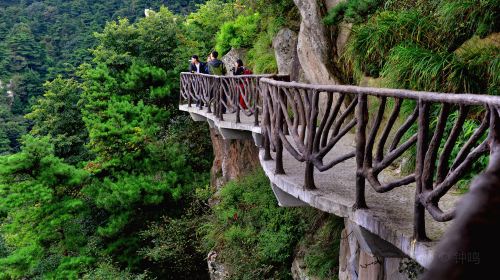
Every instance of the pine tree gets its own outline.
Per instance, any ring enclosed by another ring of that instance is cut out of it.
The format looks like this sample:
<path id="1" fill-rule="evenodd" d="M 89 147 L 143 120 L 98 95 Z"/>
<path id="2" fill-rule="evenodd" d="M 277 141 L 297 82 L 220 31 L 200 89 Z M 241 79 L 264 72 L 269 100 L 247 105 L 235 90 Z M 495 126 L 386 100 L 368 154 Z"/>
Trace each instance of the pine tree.
<path id="1" fill-rule="evenodd" d="M 30 133 L 35 136 L 45 136 L 49 135 L 51 141 L 55 147 L 55 155 L 66 160 L 68 162 L 74 164 L 89 159 L 89 153 L 85 146 L 88 139 L 88 133 L 82 118 L 81 112 L 78 103 L 80 97 L 81 89 L 80 85 L 75 79 L 65 79 L 59 76 L 52 81 L 44 83 L 45 93 L 32 108 L 32 112 L 25 116 L 34 122 Z"/>

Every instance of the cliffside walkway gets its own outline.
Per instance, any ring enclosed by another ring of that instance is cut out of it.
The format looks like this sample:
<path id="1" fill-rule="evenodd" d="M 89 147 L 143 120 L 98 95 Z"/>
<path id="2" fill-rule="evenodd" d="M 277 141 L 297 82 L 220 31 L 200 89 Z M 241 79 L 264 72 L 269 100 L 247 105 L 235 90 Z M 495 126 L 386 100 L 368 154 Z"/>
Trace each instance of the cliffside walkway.
<path id="1" fill-rule="evenodd" d="M 365 251 L 386 257 L 408 256 L 427 268 L 433 258 L 433 249 L 455 215 L 455 205 L 461 196 L 453 186 L 466 180 L 470 170 L 489 157 L 498 158 L 499 140 L 491 128 L 500 126 L 500 97 L 481 95 L 440 93 L 334 85 L 316 85 L 288 82 L 288 76 L 272 75 L 257 75 L 220 77 L 201 74 L 181 73 L 180 110 L 188 112 L 195 121 L 206 121 L 226 139 L 252 139 L 260 149 L 260 162 L 271 183 L 274 192 L 281 206 L 310 206 L 348 219 L 355 225 L 360 245 Z"/>

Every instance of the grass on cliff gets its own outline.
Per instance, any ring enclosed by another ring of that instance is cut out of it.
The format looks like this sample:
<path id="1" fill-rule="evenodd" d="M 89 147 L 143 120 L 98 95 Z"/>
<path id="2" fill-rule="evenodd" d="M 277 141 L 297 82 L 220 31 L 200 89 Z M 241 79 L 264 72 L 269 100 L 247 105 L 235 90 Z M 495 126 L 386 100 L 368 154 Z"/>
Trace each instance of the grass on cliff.
<path id="1" fill-rule="evenodd" d="M 342 218 L 337 217 L 330 215 L 325 215 L 320 226 L 310 236 L 310 238 L 303 240 L 304 245 L 306 248 L 304 256 L 304 262 L 306 266 L 308 275 L 313 276 L 319 279 L 338 279 L 339 267 L 339 257 L 340 251 L 341 233 L 344 227 L 344 222 Z"/>
<path id="2" fill-rule="evenodd" d="M 204 237 L 204 246 L 206 251 L 216 250 L 231 274 L 229 279 L 291 279 L 291 266 L 297 245 L 314 229 L 314 222 L 321 213 L 313 208 L 287 208 L 279 207 L 270 186 L 270 183 L 261 169 L 254 173 L 237 181 L 231 181 L 223 187 L 220 193 L 220 203 L 213 208 L 213 213 L 200 228 L 200 232 Z M 315 248 L 313 253 L 309 257 L 314 269 L 319 268 L 326 270 L 325 266 L 330 267 L 332 260 L 325 259 L 325 257 L 336 256 L 335 247 L 324 248 L 325 243 L 319 243 L 318 239 L 314 239 L 311 246 Z M 326 227 L 318 234 L 324 236 L 330 229 Z M 338 262 L 338 257 L 334 258 L 333 262 Z M 328 252 L 322 253 L 325 248 Z"/>

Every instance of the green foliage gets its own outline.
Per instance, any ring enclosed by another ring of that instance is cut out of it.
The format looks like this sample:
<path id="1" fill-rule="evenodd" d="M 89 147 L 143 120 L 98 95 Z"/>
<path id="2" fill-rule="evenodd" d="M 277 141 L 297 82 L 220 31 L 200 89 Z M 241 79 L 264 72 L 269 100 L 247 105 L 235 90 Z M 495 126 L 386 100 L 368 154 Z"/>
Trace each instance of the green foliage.
<path id="1" fill-rule="evenodd" d="M 351 40 L 350 38 L 346 52 L 347 58 L 353 63 L 356 70 L 366 74 L 370 76 L 377 77 L 392 48 L 401 43 L 407 41 L 414 41 L 424 45 L 432 45 L 434 40 L 433 33 L 435 26 L 428 18 L 424 17 L 417 11 L 412 10 L 401 12 L 384 11 L 376 15 L 365 24 L 357 25 L 353 27 Z"/>
<path id="2" fill-rule="evenodd" d="M 1 230 L 5 242 L 10 248 L 9 255 L 0 259 L 0 278 L 18 278 L 37 275 L 44 272 L 40 266 L 50 256 L 54 256 L 55 260 L 52 265 L 55 272 L 73 279 L 77 278 L 78 274 L 71 272 L 74 266 L 86 267 L 92 260 L 91 256 L 80 256 L 80 248 L 84 246 L 86 241 L 83 235 L 85 231 L 80 219 L 85 211 L 86 206 L 77 193 L 88 176 L 85 171 L 76 169 L 54 156 L 54 147 L 50 143 L 48 138 L 35 138 L 26 135 L 21 152 L 14 155 L 0 157 L 0 212 L 2 217 Z"/>
<path id="3" fill-rule="evenodd" d="M 60 76 L 50 82 L 46 82 L 44 86 L 46 91 L 42 99 L 41 97 L 32 108 L 32 112 L 25 117 L 33 121 L 33 126 L 30 133 L 35 136 L 44 136 L 49 135 L 51 140 L 55 147 L 55 156 L 66 159 L 70 163 L 74 164 L 89 158 L 88 150 L 84 146 L 88 138 L 88 132 L 83 122 L 80 109 L 77 105 L 80 97 L 81 89 L 80 84 L 73 79 L 64 79 Z"/>
<path id="4" fill-rule="evenodd" d="M 394 87 L 400 87 L 420 90 L 452 92 L 493 93 L 497 90 L 495 77 L 498 73 L 492 73 L 493 66 L 500 48 L 492 45 L 487 45 L 479 48 L 476 41 L 463 48 L 458 53 L 436 52 L 425 49 L 413 44 L 402 44 L 393 48 L 381 73 L 383 77 L 386 77 L 387 85 Z"/>
<path id="5" fill-rule="evenodd" d="M 216 34 L 224 23 L 234 19 L 236 12 L 233 3 L 229 1 L 228 2 L 220 0 L 211 0 L 199 6 L 197 11 L 192 13 L 187 16 L 184 26 L 186 36 L 185 41 L 196 48 L 196 50 L 200 55 L 204 54 L 208 55 L 215 45 Z"/>
<path id="6" fill-rule="evenodd" d="M 239 15 L 234 21 L 225 22 L 222 26 L 220 30 L 217 34 L 216 44 L 215 49 L 223 54 L 228 52 L 232 48 L 246 48 L 251 46 L 256 36 L 260 29 L 259 24 L 261 17 L 259 13 L 255 13 L 247 16 L 243 15 Z"/>
<path id="7" fill-rule="evenodd" d="M 189 197 L 190 204 L 182 216 L 177 218 L 173 218 L 165 216 L 158 223 L 153 223 L 145 230 L 140 233 L 142 239 L 148 241 L 149 246 L 140 250 L 139 254 L 155 264 L 153 271 L 157 275 L 168 275 L 166 279 L 207 279 L 207 269 L 206 265 L 199 265 L 206 262 L 206 253 L 202 248 L 200 240 L 197 234 L 197 230 L 208 212 L 209 208 L 206 202 L 209 197 L 199 194 L 208 190 L 208 188 L 198 188 L 195 195 Z"/>
<path id="8" fill-rule="evenodd" d="M 98 45 L 92 50 L 93 60 L 78 69 L 78 79 L 58 77 L 47 83 L 44 97 L 35 102 L 32 113 L 27 116 L 33 123 L 33 129 L 25 139 L 21 152 L 0 158 L 0 278 L 97 279 L 112 277 L 123 279 L 144 279 L 149 276 L 143 271 L 153 271 L 156 277 L 178 279 L 189 271 L 196 271 L 206 276 L 203 255 L 196 251 L 197 258 L 180 262 L 180 254 L 193 250 L 193 245 L 184 251 L 173 251 L 170 259 L 154 259 L 138 252 L 161 234 L 153 229 L 147 238 L 140 234 L 157 226 L 164 216 L 173 221 L 169 232 L 176 228 L 183 235 L 174 240 L 195 239 L 193 235 L 178 228 L 186 224 L 182 217 L 193 200 L 191 196 L 197 185 L 205 185 L 208 180 L 207 172 L 212 156 L 208 141 L 197 141 L 196 130 L 191 131 L 172 108 L 176 106 L 179 66 L 191 48 L 179 45 L 185 33 L 181 19 L 164 8 L 150 16 L 134 23 L 124 20 L 109 23 L 97 37 Z M 4 88 L 0 93 L 0 141 L 8 145 L 7 153 L 11 151 L 17 137 L 11 127 L 12 120 L 22 120 L 21 113 L 34 92 L 24 80 L 30 77 L 35 79 L 38 72 L 24 73 L 13 77 L 12 84 L 18 94 L 8 97 Z M 189 147 L 180 146 L 183 141 L 195 142 Z M 179 264 L 189 264 L 188 268 L 181 268 Z M 22 127 L 15 123 L 14 128 Z"/>
<path id="9" fill-rule="evenodd" d="M 181 30 L 175 16 L 165 8 L 133 24 L 125 20 L 108 24 L 102 33 L 97 35 L 100 43 L 94 51 L 96 65 L 83 65 L 80 71 L 83 79 L 81 104 L 83 120 L 89 132 L 89 148 L 95 155 L 95 159 L 87 164 L 86 169 L 94 175 L 94 180 L 82 193 L 91 198 L 96 207 L 104 212 L 104 219 L 98 227 L 96 233 L 105 240 L 103 250 L 121 265 L 125 265 L 135 271 L 148 266 L 149 260 L 136 253 L 144 246 L 139 232 L 164 216 L 173 217 L 182 212 L 190 194 L 196 185 L 206 180 L 206 163 L 199 162 L 197 174 L 188 164 L 187 158 L 191 155 L 201 157 L 207 154 L 206 142 L 199 143 L 198 150 L 190 151 L 176 143 L 177 139 L 185 137 L 186 130 L 176 128 L 177 124 L 169 119 L 174 115 L 171 109 L 174 105 L 173 88 L 178 82 L 176 67 L 177 38 Z M 157 271 L 158 275 L 170 275 L 177 279 L 182 271 L 172 272 L 179 267 L 175 262 L 166 260 L 163 269 Z M 152 40 L 151 44 L 144 44 L 143 40 Z"/>
<path id="10" fill-rule="evenodd" d="M 276 204 L 276 200 L 269 186 L 269 182 L 261 170 L 238 181 L 232 181 L 225 185 L 220 194 L 220 202 L 214 209 L 213 217 L 201 227 L 205 237 L 205 247 L 207 251 L 215 248 L 223 258 L 224 263 L 228 265 L 231 273 L 231 279 L 290 279 L 291 275 L 289 270 L 294 248 L 300 238 L 305 232 L 307 225 L 304 214 L 299 209 L 281 208 Z"/>
<path id="11" fill-rule="evenodd" d="M 339 259 L 340 247 L 341 233 L 344 227 L 343 219 L 333 216 L 328 216 L 318 230 L 315 231 L 312 237 L 305 240 L 307 248 L 304 256 L 304 260 L 307 268 L 308 275 L 318 277 L 321 279 L 337 279 L 339 270 Z"/>
<path id="12" fill-rule="evenodd" d="M 258 36 L 254 43 L 253 47 L 248 51 L 247 57 L 248 61 L 248 65 L 253 68 L 255 74 L 267 73 L 277 73 L 278 71 L 274 50 L 272 46 L 272 41 L 274 37 L 275 33 L 272 28 L 268 28 L 267 32 L 261 32 Z"/>
<path id="13" fill-rule="evenodd" d="M 337 25 L 343 20 L 350 23 L 357 23 L 364 22 L 366 18 L 372 14 L 383 4 L 384 0 L 346 0 L 338 4 L 330 10 L 329 10 L 327 15 L 324 19 L 324 23 L 328 25 Z"/>
<path id="14" fill-rule="evenodd" d="M 437 10 L 438 19 L 442 26 L 440 26 L 441 31 L 446 33 L 453 34 L 452 42 L 449 43 L 449 49 L 453 51 L 474 35 L 478 35 L 480 37 L 484 37 L 489 34 L 500 31 L 500 14 L 498 11 L 499 6 L 498 1 L 492 0 L 477 1 L 469 0 L 443 0 Z"/>
<path id="15" fill-rule="evenodd" d="M 81 279 L 88 280 L 95 280 L 110 279 L 133 280 L 141 280 L 150 279 L 149 274 L 147 273 L 138 274 L 133 274 L 128 271 L 121 270 L 111 263 L 111 262 L 107 261 L 101 263 L 95 268 L 85 274 Z"/>
<path id="16" fill-rule="evenodd" d="M 189 115 L 179 115 L 171 118 L 169 126 L 161 133 L 168 143 L 177 143 L 185 156 L 186 161 L 186 165 L 191 167 L 193 171 L 201 173 L 211 169 L 213 158 L 213 151 L 210 137 L 200 137 L 200 135 L 210 135 L 210 131 L 208 125 L 203 125 L 198 122 L 194 122 Z"/>

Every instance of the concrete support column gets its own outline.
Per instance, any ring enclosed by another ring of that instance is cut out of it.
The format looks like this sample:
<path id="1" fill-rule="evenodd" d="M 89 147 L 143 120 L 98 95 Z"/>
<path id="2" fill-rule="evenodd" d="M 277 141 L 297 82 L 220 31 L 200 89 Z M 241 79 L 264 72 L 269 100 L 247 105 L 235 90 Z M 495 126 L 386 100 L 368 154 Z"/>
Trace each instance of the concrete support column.
<path id="1" fill-rule="evenodd" d="M 372 234 L 362 227 L 345 218 L 345 227 L 341 235 L 339 258 L 339 280 L 408 280 L 412 279 L 406 271 L 400 272 L 401 264 L 403 261 L 407 260 L 405 255 L 391 244 Z"/>

